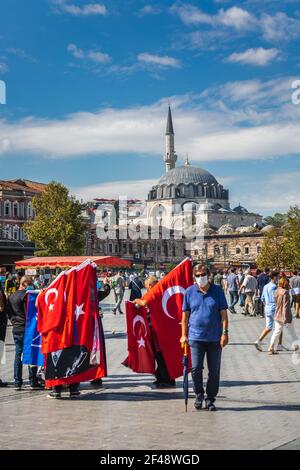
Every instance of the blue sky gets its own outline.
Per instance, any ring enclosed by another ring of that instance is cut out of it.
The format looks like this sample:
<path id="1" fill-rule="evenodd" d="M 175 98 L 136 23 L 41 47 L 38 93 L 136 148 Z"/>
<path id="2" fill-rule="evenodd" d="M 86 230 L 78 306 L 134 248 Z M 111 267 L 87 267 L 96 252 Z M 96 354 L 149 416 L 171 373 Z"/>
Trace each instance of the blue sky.
<path id="1" fill-rule="evenodd" d="M 121 193 L 133 197 L 143 197 L 163 173 L 164 133 L 168 102 L 172 105 L 177 154 L 183 163 L 187 152 L 192 163 L 210 170 L 230 191 L 232 206 L 240 202 L 250 209 L 265 214 L 283 211 L 299 201 L 300 106 L 291 103 L 292 82 L 300 77 L 299 37 L 300 33 L 300 2 L 289 0 L 202 1 L 80 0 L 2 0 L 0 8 L 1 25 L 0 40 L 0 80 L 5 81 L 7 92 L 6 105 L 0 105 L 0 147 L 1 179 L 9 179 L 21 177 L 46 182 L 52 179 L 63 181 L 79 198 L 112 197 Z"/>

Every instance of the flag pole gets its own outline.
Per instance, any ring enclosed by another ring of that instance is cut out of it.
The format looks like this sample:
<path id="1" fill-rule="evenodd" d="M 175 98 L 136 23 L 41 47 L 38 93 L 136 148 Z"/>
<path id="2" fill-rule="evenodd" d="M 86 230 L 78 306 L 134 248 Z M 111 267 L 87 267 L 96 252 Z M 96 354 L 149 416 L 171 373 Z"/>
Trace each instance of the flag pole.
<path id="1" fill-rule="evenodd" d="M 185 402 L 185 412 L 187 412 L 188 398 L 188 344 L 186 343 L 185 342 L 183 346 L 184 352 L 183 363 L 184 367 L 183 372 L 183 386 Z"/>

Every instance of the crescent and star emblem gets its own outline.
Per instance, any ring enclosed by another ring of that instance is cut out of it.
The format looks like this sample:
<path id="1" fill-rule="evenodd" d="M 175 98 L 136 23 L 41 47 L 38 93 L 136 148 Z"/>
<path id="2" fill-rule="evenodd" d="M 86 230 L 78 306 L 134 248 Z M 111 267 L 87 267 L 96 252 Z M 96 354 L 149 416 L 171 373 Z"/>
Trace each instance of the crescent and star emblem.
<path id="1" fill-rule="evenodd" d="M 166 316 L 172 319 L 175 319 L 175 317 L 171 316 L 168 311 L 167 306 L 168 301 L 172 296 L 176 294 L 180 294 L 184 295 L 186 290 L 186 289 L 181 286 L 177 285 L 176 286 L 172 286 L 167 289 L 164 293 L 163 297 L 162 298 L 162 307 L 164 312 Z"/>
<path id="2" fill-rule="evenodd" d="M 141 323 L 143 325 L 145 332 L 145 338 L 147 335 L 147 329 L 146 324 L 144 318 L 140 315 L 136 315 L 133 320 L 133 332 L 134 336 L 136 336 L 135 329 L 135 327 L 137 323 Z M 145 349 L 145 343 L 144 338 L 142 335 L 141 337 L 137 342 L 139 346 L 139 348 L 144 347 Z"/>
<path id="3" fill-rule="evenodd" d="M 56 288 L 52 288 L 48 290 L 45 295 L 45 302 L 48 307 L 49 312 L 50 311 L 53 311 L 54 307 L 54 304 L 57 299 L 58 295 L 58 290 Z M 54 302 L 49 305 L 48 300 L 50 299 L 48 299 L 51 294 L 55 294 L 55 298 Z"/>

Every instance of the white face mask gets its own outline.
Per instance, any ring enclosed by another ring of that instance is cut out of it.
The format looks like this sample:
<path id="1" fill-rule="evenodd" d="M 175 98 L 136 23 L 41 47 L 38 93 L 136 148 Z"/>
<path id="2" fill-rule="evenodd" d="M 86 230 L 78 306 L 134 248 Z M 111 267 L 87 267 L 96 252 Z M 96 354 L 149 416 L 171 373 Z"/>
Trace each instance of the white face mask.
<path id="1" fill-rule="evenodd" d="M 208 277 L 206 276 L 199 276 L 201 277 L 197 277 L 196 280 L 197 284 L 201 287 L 203 287 L 207 285 L 208 281 Z"/>

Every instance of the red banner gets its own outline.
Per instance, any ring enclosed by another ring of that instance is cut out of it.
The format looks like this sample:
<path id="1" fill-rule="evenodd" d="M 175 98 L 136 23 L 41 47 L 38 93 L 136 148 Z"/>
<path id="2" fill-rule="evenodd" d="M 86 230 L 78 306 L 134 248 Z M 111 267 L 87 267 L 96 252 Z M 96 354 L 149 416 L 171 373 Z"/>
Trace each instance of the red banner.
<path id="1" fill-rule="evenodd" d="M 152 345 L 151 334 L 147 318 L 147 309 L 143 307 L 137 308 L 133 303 L 128 301 L 126 305 L 127 337 L 128 337 L 128 357 L 122 364 L 130 368 L 135 372 L 140 373 L 144 373 L 155 374 L 155 362 L 154 353 Z"/>
<path id="2" fill-rule="evenodd" d="M 183 352 L 180 344 L 183 296 L 187 288 L 193 284 L 193 277 L 192 262 L 187 258 L 163 278 L 143 296 L 143 300 L 146 300 L 151 316 L 151 324 L 158 341 L 158 346 L 163 356 L 171 379 L 175 379 L 183 374 L 182 358 Z"/>

